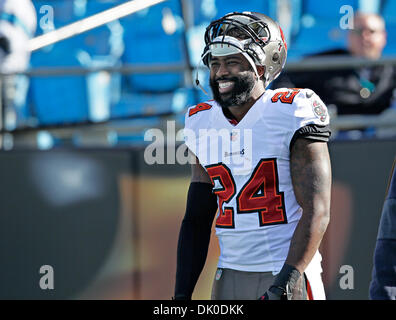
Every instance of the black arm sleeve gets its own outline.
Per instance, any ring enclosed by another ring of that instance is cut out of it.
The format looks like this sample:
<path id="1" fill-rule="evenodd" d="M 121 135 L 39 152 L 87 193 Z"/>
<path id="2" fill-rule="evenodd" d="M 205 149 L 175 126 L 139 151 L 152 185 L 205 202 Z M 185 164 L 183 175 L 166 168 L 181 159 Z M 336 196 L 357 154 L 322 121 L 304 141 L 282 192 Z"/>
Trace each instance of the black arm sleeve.
<path id="1" fill-rule="evenodd" d="M 175 299 L 181 299 L 190 300 L 195 286 L 206 260 L 209 245 L 212 223 L 217 210 L 217 201 L 216 197 L 212 192 L 212 184 L 197 182 L 192 182 L 188 191 L 186 213 L 181 225 L 177 250 L 177 268 L 176 272 Z"/>
<path id="2" fill-rule="evenodd" d="M 328 142 L 331 135 L 330 127 L 327 125 L 322 125 L 324 126 L 313 124 L 309 124 L 307 125 L 302 127 L 297 130 L 294 134 L 292 138 L 289 146 L 289 150 L 292 150 L 292 148 L 294 144 L 297 139 L 302 137 L 308 139 L 317 141 Z"/>

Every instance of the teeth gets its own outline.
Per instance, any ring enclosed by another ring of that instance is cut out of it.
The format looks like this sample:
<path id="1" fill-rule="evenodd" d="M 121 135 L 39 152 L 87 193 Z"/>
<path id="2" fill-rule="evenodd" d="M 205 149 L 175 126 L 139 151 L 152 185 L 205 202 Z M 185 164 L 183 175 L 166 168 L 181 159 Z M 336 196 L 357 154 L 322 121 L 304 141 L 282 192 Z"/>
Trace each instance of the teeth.
<path id="1" fill-rule="evenodd" d="M 219 88 L 222 88 L 223 89 L 228 87 L 232 85 L 234 83 L 232 82 L 222 82 L 220 83 L 219 84 Z"/>

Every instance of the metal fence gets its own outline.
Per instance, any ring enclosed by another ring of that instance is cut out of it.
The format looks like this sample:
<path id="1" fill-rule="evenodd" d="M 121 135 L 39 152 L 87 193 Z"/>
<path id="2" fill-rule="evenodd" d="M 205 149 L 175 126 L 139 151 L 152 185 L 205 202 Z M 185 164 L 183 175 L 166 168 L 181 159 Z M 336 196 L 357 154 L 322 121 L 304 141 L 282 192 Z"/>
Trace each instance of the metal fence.
<path id="1" fill-rule="evenodd" d="M 43 125 L 37 124 L 28 126 L 18 127 L 8 131 L 4 125 L 4 99 L 0 99 L 2 102 L 0 116 L 1 147 L 6 149 L 22 147 L 36 147 L 36 137 L 38 133 L 44 130 L 50 134 L 63 139 L 68 139 L 78 131 L 80 135 L 92 137 L 89 140 L 84 139 L 80 141 L 87 141 L 88 146 L 91 142 L 97 145 L 106 146 L 106 139 L 101 138 L 111 132 L 135 133 L 147 129 L 143 126 L 129 125 L 129 121 L 133 119 L 159 116 L 162 119 L 169 119 L 176 114 L 167 112 L 167 113 L 144 115 L 125 116 L 105 121 L 96 122 L 90 121 L 71 123 L 59 125 Z M 85 76 L 97 72 L 115 73 L 123 75 L 138 74 L 159 74 L 176 72 L 185 74 L 185 85 L 193 88 L 193 75 L 196 71 L 188 64 L 170 64 L 164 65 L 154 64 L 149 66 L 137 65 L 124 65 L 120 66 L 91 68 L 81 67 L 69 67 L 35 68 L 19 74 L 29 77 L 46 77 Z M 285 71 L 300 72 L 338 70 L 350 68 L 369 67 L 384 65 L 396 65 L 396 57 L 384 57 L 378 60 L 371 60 L 348 57 L 319 57 L 289 62 L 286 66 Z M 333 132 L 340 130 L 351 130 L 371 127 L 385 131 L 387 136 L 396 134 L 396 109 L 390 108 L 381 114 L 375 115 L 336 115 L 330 108 L 331 120 L 331 127 Z M 0 74 L 1 79 L 18 74 Z M 202 66 L 200 69 L 207 70 Z M 93 138 L 96 134 L 97 139 Z"/>

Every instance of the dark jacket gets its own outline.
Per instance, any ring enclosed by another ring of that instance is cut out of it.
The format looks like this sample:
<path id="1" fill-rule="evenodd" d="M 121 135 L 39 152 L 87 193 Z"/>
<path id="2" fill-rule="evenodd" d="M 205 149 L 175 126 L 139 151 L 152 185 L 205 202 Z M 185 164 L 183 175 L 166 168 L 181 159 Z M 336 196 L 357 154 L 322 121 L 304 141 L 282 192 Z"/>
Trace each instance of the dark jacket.
<path id="1" fill-rule="evenodd" d="M 385 201 L 383 206 L 374 255 L 374 265 L 372 275 L 372 279 L 369 291 L 370 299 L 377 300 L 392 300 L 396 299 L 396 167 L 396 160 L 395 160 Z"/>
<path id="2" fill-rule="evenodd" d="M 301 88 L 309 88 L 315 91 L 327 105 L 333 104 L 337 106 L 338 114 L 378 114 L 389 107 L 393 100 L 393 95 L 394 89 L 396 94 L 396 68 L 393 66 L 379 66 L 370 68 L 333 70 L 329 71 L 291 72 L 282 74 L 278 79 L 274 81 L 272 88 L 288 87 Z M 311 57 L 326 56 L 342 56 L 351 57 L 347 51 L 341 49 L 321 53 Z"/>

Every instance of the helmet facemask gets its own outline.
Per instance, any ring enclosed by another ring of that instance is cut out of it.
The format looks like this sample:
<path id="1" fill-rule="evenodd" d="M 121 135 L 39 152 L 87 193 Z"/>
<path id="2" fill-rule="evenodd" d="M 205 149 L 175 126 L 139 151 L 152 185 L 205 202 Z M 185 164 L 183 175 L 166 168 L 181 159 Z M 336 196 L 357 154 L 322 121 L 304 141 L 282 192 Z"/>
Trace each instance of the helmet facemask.
<path id="1" fill-rule="evenodd" d="M 206 45 L 201 59 L 208 68 L 210 65 L 210 60 L 211 56 L 222 56 L 239 53 L 243 54 L 250 63 L 259 80 L 260 78 L 257 70 L 257 66 L 261 66 L 265 67 L 265 72 L 262 78 L 265 87 L 278 76 L 284 65 L 286 60 L 286 45 L 280 28 L 273 20 L 266 16 L 258 13 L 245 12 L 241 13 L 231 13 L 211 23 L 207 28 L 205 34 L 205 41 Z M 197 78 L 197 85 L 199 83 Z"/>
<path id="2" fill-rule="evenodd" d="M 211 51 L 211 45 L 215 43 L 223 43 L 225 44 L 230 43 L 225 39 L 231 37 L 238 41 L 242 44 L 236 47 L 242 52 L 240 53 L 246 52 L 254 59 L 256 64 L 261 65 L 265 59 L 265 53 L 262 49 L 270 40 L 270 32 L 267 24 L 258 20 L 258 18 L 252 15 L 245 13 L 236 13 L 227 15 L 224 17 L 211 23 L 205 33 L 205 40 L 206 46 L 204 50 L 204 56 L 207 51 Z M 204 63 L 208 66 L 208 59 L 204 59 Z"/>

